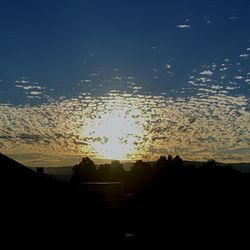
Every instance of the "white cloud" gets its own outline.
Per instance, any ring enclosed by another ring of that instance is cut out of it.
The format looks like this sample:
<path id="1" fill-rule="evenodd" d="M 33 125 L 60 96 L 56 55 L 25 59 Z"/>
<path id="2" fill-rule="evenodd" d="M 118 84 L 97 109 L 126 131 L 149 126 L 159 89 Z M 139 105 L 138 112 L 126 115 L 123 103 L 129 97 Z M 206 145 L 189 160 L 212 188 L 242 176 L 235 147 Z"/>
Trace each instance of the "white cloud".
<path id="1" fill-rule="evenodd" d="M 90 83 L 92 81 L 88 79 L 84 80 L 79 81 L 82 83 Z"/>
<path id="2" fill-rule="evenodd" d="M 235 76 L 234 79 L 241 80 L 245 78 L 242 76 Z"/>
<path id="3" fill-rule="evenodd" d="M 172 68 L 170 64 L 166 64 L 166 69 L 168 70 Z"/>
<path id="4" fill-rule="evenodd" d="M 240 57 L 243 58 L 248 58 L 249 56 L 249 54 L 245 53 L 246 54 L 241 54 Z"/>
<path id="5" fill-rule="evenodd" d="M 209 70 L 205 70 L 205 71 L 200 72 L 200 75 L 212 76 L 213 74 L 213 72 Z"/>
<path id="6" fill-rule="evenodd" d="M 226 67 L 222 68 L 221 67 L 220 71 L 225 71 L 229 69 Z"/>
<path id="7" fill-rule="evenodd" d="M 227 85 L 226 90 L 234 90 L 240 88 L 238 87 L 234 87 L 228 86 Z"/>
<path id="8" fill-rule="evenodd" d="M 122 80 L 124 78 L 120 77 L 117 76 L 113 78 L 116 80 Z"/>
<path id="9" fill-rule="evenodd" d="M 191 25 L 189 24 L 182 24 L 175 26 L 180 29 L 187 29 L 191 28 Z"/>
<path id="10" fill-rule="evenodd" d="M 224 88 L 222 86 L 214 85 L 213 85 L 209 88 L 213 89 L 217 89 L 218 90 Z"/>
<path id="11" fill-rule="evenodd" d="M 18 80 L 14 82 L 21 84 L 26 84 L 30 82 L 31 81 L 23 80 Z"/>

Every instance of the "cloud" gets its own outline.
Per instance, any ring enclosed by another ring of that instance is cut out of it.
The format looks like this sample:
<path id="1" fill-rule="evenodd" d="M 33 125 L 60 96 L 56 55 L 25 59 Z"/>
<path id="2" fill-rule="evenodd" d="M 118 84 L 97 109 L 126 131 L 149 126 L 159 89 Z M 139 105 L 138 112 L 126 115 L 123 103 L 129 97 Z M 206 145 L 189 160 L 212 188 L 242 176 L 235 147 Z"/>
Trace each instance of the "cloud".
<path id="1" fill-rule="evenodd" d="M 187 29 L 191 28 L 191 25 L 189 24 L 182 24 L 175 26 L 180 29 Z"/>
<path id="2" fill-rule="evenodd" d="M 227 86 L 226 89 L 229 90 L 234 90 L 239 88 L 240 87 L 235 87 Z"/>
<path id="3" fill-rule="evenodd" d="M 225 158 L 218 153 L 218 149 L 228 150 L 240 148 L 250 148 L 250 142 L 246 139 L 250 137 L 250 130 L 249 123 L 250 115 L 246 108 L 249 102 L 245 96 L 231 96 L 225 91 L 215 85 L 199 88 L 198 92 L 204 95 L 194 95 L 187 98 L 174 98 L 170 97 L 136 94 L 123 94 L 118 91 L 114 91 L 104 96 L 97 97 L 89 95 L 82 95 L 69 99 L 62 98 L 52 102 L 38 106 L 22 106 L 0 105 L 0 118 L 1 124 L 0 135 L 4 140 L 4 146 L 0 144 L 0 151 L 11 154 L 18 152 L 25 154 L 45 154 L 57 156 L 66 155 L 70 157 L 82 155 L 86 155 L 98 159 L 98 153 L 94 151 L 90 144 L 94 141 L 103 140 L 103 138 L 84 133 L 90 124 L 98 122 L 98 117 L 107 112 L 121 109 L 126 110 L 125 115 L 128 119 L 135 119 L 143 132 L 136 138 L 136 150 L 129 158 L 134 159 L 139 158 L 145 155 L 152 159 L 157 158 L 159 153 L 166 154 L 170 152 L 179 153 L 185 158 L 196 160 L 202 160 L 206 157 L 210 158 L 216 155 L 218 161 Z M 241 154 L 242 161 L 250 160 L 248 154 Z M 202 150 L 207 153 L 197 153 Z M 240 137 L 241 143 L 237 142 Z"/>
<path id="4" fill-rule="evenodd" d="M 226 67 L 224 67 L 219 70 L 221 71 L 227 71 L 229 69 Z"/>
<path id="5" fill-rule="evenodd" d="M 17 83 L 22 84 L 26 84 L 30 82 L 31 81 L 23 80 L 24 79 L 15 81 Z"/>
<path id="6" fill-rule="evenodd" d="M 242 76 L 235 76 L 234 79 L 241 80 L 245 78 Z"/>
<path id="7" fill-rule="evenodd" d="M 250 126 L 249 98 L 244 91 L 238 96 L 238 91 L 247 88 L 250 82 L 249 75 L 244 69 L 247 60 L 242 60 L 242 67 L 232 60 L 226 59 L 221 63 L 217 62 L 210 65 L 205 65 L 193 71 L 191 76 L 187 78 L 188 86 L 180 90 L 181 96 L 169 97 L 171 93 L 175 95 L 176 90 L 162 92 L 161 95 L 142 94 L 140 90 L 143 85 L 136 82 L 132 76 L 122 76 L 130 92 L 125 92 L 114 89 L 102 96 L 95 96 L 89 93 L 82 93 L 72 98 L 61 97 L 39 105 L 22 105 L 0 104 L 0 151 L 13 155 L 17 151 L 24 155 L 42 155 L 58 157 L 63 160 L 86 155 L 98 160 L 100 156 L 94 149 L 92 143 L 105 143 L 106 139 L 91 132 L 91 124 L 103 123 L 100 117 L 105 113 L 111 113 L 115 110 L 126 110 L 124 118 L 135 120 L 143 132 L 137 136 L 134 142 L 135 150 L 128 157 L 133 160 L 147 156 L 149 160 L 156 159 L 160 154 L 177 153 L 186 159 L 199 160 L 214 158 L 219 161 L 226 161 L 230 159 L 222 152 L 234 152 L 234 160 L 239 161 L 250 161 Z M 22 78 L 15 86 L 24 90 L 28 98 L 42 98 L 43 94 L 39 86 Z M 159 72 L 170 69 L 172 65 L 166 64 Z M 221 73 L 221 68 L 229 70 Z M 88 83 L 90 79 L 80 81 Z M 123 138 L 124 142 L 129 138 Z M 101 82 L 103 87 L 105 82 Z"/>
<path id="8" fill-rule="evenodd" d="M 243 58 L 248 58 L 249 56 L 249 54 L 245 53 L 246 54 L 241 54 L 240 57 Z"/>
<path id="9" fill-rule="evenodd" d="M 213 74 L 213 72 L 209 70 L 205 70 L 205 71 L 200 72 L 200 75 L 212 76 Z"/>
<path id="10" fill-rule="evenodd" d="M 37 91 L 36 91 L 31 91 L 30 94 L 33 95 L 40 95 L 44 93 Z"/>
<path id="11" fill-rule="evenodd" d="M 222 86 L 216 85 L 211 85 L 211 87 L 209 88 L 213 89 L 217 89 L 218 90 L 224 88 Z"/>
<path id="12" fill-rule="evenodd" d="M 92 81 L 88 79 L 84 80 L 79 81 L 82 83 L 90 83 Z"/>
<path id="13" fill-rule="evenodd" d="M 15 87 L 24 89 L 25 90 L 35 89 L 39 89 L 39 90 L 43 88 L 39 86 L 27 86 L 19 85 L 15 85 Z"/>

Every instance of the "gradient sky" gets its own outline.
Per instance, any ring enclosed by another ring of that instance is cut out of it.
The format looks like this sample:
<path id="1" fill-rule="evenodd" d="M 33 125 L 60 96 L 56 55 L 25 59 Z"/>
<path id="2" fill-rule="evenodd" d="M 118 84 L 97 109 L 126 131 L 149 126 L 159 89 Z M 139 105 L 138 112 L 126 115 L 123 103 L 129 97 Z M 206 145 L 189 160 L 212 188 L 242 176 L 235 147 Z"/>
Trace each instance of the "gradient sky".
<path id="1" fill-rule="evenodd" d="M 70 164 L 83 155 L 88 155 L 97 160 L 113 155 L 119 155 L 117 151 L 107 152 L 107 148 L 123 145 L 120 153 L 128 153 L 125 159 L 138 159 L 142 157 L 151 160 L 162 154 L 180 154 L 183 158 L 193 160 L 205 160 L 213 158 L 225 162 L 250 162 L 250 60 L 250 2 L 246 0 L 162 1 L 158 0 L 100 1 L 82 1 L 56 0 L 52 1 L 2 0 L 0 11 L 0 59 L 0 151 L 9 155 L 28 165 L 35 166 L 44 165 L 48 166 Z M 115 133 L 119 140 L 113 136 L 117 127 L 123 128 Z"/>

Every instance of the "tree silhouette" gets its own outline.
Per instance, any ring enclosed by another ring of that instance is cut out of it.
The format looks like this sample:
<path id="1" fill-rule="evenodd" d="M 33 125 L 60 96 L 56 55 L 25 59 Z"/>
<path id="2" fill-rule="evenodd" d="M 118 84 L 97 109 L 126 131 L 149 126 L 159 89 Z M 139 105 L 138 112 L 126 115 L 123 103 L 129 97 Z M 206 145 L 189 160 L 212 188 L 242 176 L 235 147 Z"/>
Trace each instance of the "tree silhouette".
<path id="1" fill-rule="evenodd" d="M 202 167 L 205 168 L 212 169 L 217 167 L 217 164 L 215 160 L 211 159 L 212 160 L 209 160 L 205 163 L 204 163 Z"/>
<path id="2" fill-rule="evenodd" d="M 172 155 L 168 155 L 167 159 L 166 156 L 160 156 L 160 157 L 156 162 L 154 166 L 154 167 L 166 170 L 177 170 L 175 169 L 183 167 L 183 160 L 177 155 L 174 159 Z"/>
<path id="3" fill-rule="evenodd" d="M 120 161 L 116 160 L 115 160 L 108 164 L 100 165 L 98 171 L 98 179 L 102 181 L 124 181 L 125 175 L 126 177 L 126 172 L 123 167 L 123 165 Z"/>
<path id="4" fill-rule="evenodd" d="M 84 157 L 86 158 L 82 158 L 82 160 L 79 164 L 75 165 L 72 169 L 73 173 L 71 180 L 71 182 L 91 181 L 92 181 L 96 180 L 97 176 L 97 174 L 96 167 L 94 163 L 89 157 Z"/>
<path id="5" fill-rule="evenodd" d="M 156 162 L 154 166 L 155 167 L 159 168 L 163 168 L 167 166 L 168 165 L 168 161 L 165 156 L 160 156 L 160 157 Z M 169 157 L 170 159 L 170 156 Z"/>
<path id="6" fill-rule="evenodd" d="M 111 173 L 110 168 L 110 164 L 103 164 L 99 166 L 98 171 L 98 179 L 101 181 L 110 181 L 111 179 L 111 175 L 110 177 Z"/>
<path id="7" fill-rule="evenodd" d="M 181 159 L 182 158 L 177 155 L 172 161 L 172 165 L 177 168 L 179 168 L 183 167 L 183 160 Z"/>
<path id="8" fill-rule="evenodd" d="M 133 165 L 131 168 L 131 172 L 136 173 L 134 174 L 138 173 L 142 174 L 143 173 L 148 172 L 151 168 L 150 164 L 146 162 L 145 162 L 142 160 L 137 160 Z"/>

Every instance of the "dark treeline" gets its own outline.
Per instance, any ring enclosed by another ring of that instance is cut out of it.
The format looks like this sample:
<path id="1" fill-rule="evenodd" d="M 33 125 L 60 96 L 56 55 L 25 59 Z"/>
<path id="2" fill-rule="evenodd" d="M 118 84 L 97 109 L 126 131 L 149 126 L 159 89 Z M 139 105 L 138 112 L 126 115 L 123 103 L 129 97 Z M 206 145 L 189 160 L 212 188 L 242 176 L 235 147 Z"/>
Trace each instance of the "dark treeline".
<path id="1" fill-rule="evenodd" d="M 126 202 L 124 214 L 126 230 L 134 235 L 130 240 L 134 243 L 163 242 L 168 244 L 173 243 L 177 246 L 185 242 L 187 246 L 200 246 L 201 248 L 206 245 L 214 246 L 220 243 L 224 247 L 229 245 L 236 241 L 239 245 L 243 240 L 248 238 L 248 227 L 250 184 L 250 176 L 234 169 L 233 166 L 219 166 L 214 160 L 210 160 L 198 167 L 194 165 L 185 165 L 182 159 L 178 156 L 172 157 L 170 154 L 168 157 L 162 156 L 154 163 L 150 164 L 141 160 L 136 161 L 132 166 L 130 171 L 125 171 L 122 165 L 119 161 L 114 161 L 110 164 L 100 165 L 99 168 L 88 158 L 83 158 L 82 162 L 73 167 L 73 174 L 71 179 L 71 183 L 90 181 L 119 181 L 124 183 L 125 189 L 125 193 L 129 193 L 133 196 Z"/>
<path id="2" fill-rule="evenodd" d="M 119 181 L 126 184 L 142 186 L 144 185 L 150 185 L 150 183 L 155 182 L 159 183 L 164 182 L 167 178 L 172 177 L 198 178 L 199 177 L 207 178 L 212 177 L 235 178 L 241 176 L 247 177 L 248 175 L 234 169 L 232 165 L 222 166 L 217 165 L 216 160 L 209 160 L 203 163 L 203 165 L 198 167 L 192 164 L 185 164 L 181 157 L 169 155 L 167 156 L 162 156 L 154 163 L 149 163 L 142 160 L 138 160 L 134 163 L 129 171 L 125 171 L 122 163 L 116 159 L 109 164 L 103 164 L 99 166 L 95 165 L 94 161 L 87 157 L 83 158 L 81 162 L 72 168 L 73 173 L 70 182 L 73 183 L 95 181 Z"/>
<path id="3" fill-rule="evenodd" d="M 39 246 L 45 248 L 50 247 L 75 249 L 81 247 L 88 249 L 91 245 L 93 249 L 96 245 L 118 249 L 130 249 L 134 247 L 141 248 L 153 243 L 153 249 L 174 248 L 182 247 L 199 249 L 216 247 L 224 249 L 234 246 L 239 250 L 242 243 L 249 245 L 249 207 L 250 178 L 249 174 L 244 174 L 229 166 L 223 167 L 217 165 L 215 161 L 211 160 L 199 167 L 185 164 L 179 156 L 162 156 L 154 163 L 148 163 L 141 160 L 135 162 L 129 171 L 125 171 L 122 164 L 118 160 L 107 164 L 96 166 L 92 160 L 87 157 L 72 168 L 72 175 L 70 183 L 59 183 L 53 177 L 45 175 L 40 167 L 36 173 L 22 165 L 5 156 L 0 154 L 1 176 L 1 240 L 10 246 L 17 241 L 20 247 L 30 247 L 35 249 Z M 112 183 L 121 184 L 124 188 L 122 196 L 110 196 L 100 197 L 89 195 L 94 185 L 100 190 L 105 189 L 108 182 Z M 95 183 L 91 187 L 90 183 Z M 126 234 L 131 236 L 126 238 Z"/>

